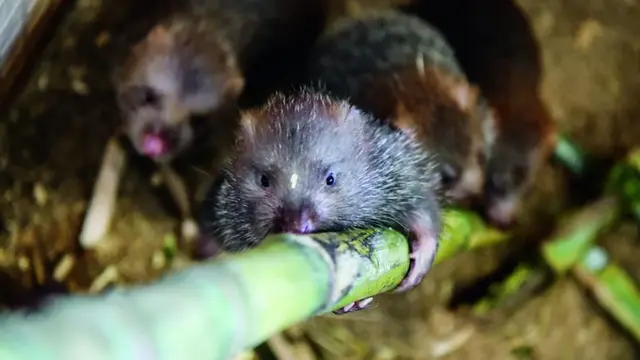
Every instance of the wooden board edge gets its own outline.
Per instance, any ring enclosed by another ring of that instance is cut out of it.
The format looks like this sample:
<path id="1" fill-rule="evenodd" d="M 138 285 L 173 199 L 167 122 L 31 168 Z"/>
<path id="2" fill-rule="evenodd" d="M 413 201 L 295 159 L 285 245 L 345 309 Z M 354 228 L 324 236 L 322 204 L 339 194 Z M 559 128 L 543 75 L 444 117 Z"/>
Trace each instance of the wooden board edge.
<path id="1" fill-rule="evenodd" d="M 0 70 L 0 104 L 4 105 L 7 100 L 10 90 L 14 87 L 14 83 L 24 69 L 27 62 L 29 57 L 33 53 L 43 34 L 45 29 L 49 27 L 50 23 L 54 16 L 62 5 L 70 0 L 39 0 L 35 4 L 23 29 L 14 42 L 5 62 Z"/>

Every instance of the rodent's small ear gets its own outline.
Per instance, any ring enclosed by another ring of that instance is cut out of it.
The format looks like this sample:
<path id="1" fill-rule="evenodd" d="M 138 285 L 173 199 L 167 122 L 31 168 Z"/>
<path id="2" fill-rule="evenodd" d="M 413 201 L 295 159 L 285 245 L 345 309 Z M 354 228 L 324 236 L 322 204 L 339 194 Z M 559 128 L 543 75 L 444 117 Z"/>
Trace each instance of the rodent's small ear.
<path id="1" fill-rule="evenodd" d="M 404 131 L 412 131 L 415 125 L 414 123 L 414 119 L 412 115 L 403 103 L 399 103 L 396 108 L 395 113 L 393 119 L 393 123 L 395 127 Z"/>
<path id="2" fill-rule="evenodd" d="M 472 111 L 478 100 L 479 91 L 477 87 L 463 80 L 455 80 L 450 84 L 448 89 L 452 98 L 463 111 Z"/>
<path id="3" fill-rule="evenodd" d="M 240 96 L 244 89 L 245 85 L 245 79 L 240 75 L 234 75 L 225 83 L 226 87 L 226 93 L 228 97 L 232 98 L 236 98 Z"/>
<path id="4" fill-rule="evenodd" d="M 321 114 L 327 119 L 334 122 L 341 123 L 347 123 L 353 118 L 361 117 L 363 112 L 352 104 L 345 102 L 331 100 L 329 97 L 325 97 L 320 105 L 316 107 L 317 114 Z"/>
<path id="5" fill-rule="evenodd" d="M 240 133 L 240 139 L 249 139 L 255 136 L 257 118 L 253 111 L 249 110 L 242 113 L 240 119 L 239 129 Z"/>

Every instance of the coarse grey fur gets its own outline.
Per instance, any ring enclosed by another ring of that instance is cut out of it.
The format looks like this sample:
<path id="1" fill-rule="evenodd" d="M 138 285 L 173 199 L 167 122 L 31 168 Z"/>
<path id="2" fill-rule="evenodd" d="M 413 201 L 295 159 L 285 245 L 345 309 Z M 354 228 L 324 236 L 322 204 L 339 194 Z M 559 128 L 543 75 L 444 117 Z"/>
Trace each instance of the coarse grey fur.
<path id="1" fill-rule="evenodd" d="M 205 206 L 211 218 L 203 222 L 205 232 L 211 234 L 226 251 L 241 251 L 258 244 L 273 228 L 278 211 L 286 204 L 309 204 L 317 214 L 313 232 L 340 231 L 352 228 L 390 227 L 409 234 L 416 219 L 428 219 L 429 224 L 421 224 L 438 236 L 441 228 L 441 213 L 440 176 L 432 156 L 410 136 L 375 120 L 349 104 L 304 88 L 294 96 L 274 95 L 263 108 L 243 114 L 243 125 L 238 138 L 236 151 L 228 160 L 222 179 Z M 273 184 L 266 192 L 260 185 L 261 174 L 268 174 Z M 331 187 L 324 183 L 328 173 L 335 174 L 336 183 Z M 292 174 L 298 174 L 298 185 L 294 188 L 288 185 Z"/>
<path id="2" fill-rule="evenodd" d="M 393 72 L 416 66 L 416 57 L 421 54 L 425 65 L 435 65 L 466 79 L 466 77 L 456 59 L 455 53 L 440 31 L 419 18 L 392 10 L 370 10 L 352 17 L 340 18 L 328 27 L 316 43 L 311 55 L 312 61 L 309 68 L 310 79 L 314 83 L 321 83 L 332 94 L 342 98 L 347 98 L 361 91 L 372 83 L 376 75 L 382 72 Z"/>

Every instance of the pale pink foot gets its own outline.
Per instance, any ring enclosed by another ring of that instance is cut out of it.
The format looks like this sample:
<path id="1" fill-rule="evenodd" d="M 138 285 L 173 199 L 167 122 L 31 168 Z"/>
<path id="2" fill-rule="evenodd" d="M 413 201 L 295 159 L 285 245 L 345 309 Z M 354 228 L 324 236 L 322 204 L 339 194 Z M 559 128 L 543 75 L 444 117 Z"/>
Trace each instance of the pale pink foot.
<path id="1" fill-rule="evenodd" d="M 410 247 L 410 267 L 407 274 L 401 283 L 393 292 L 405 292 L 412 289 L 418 285 L 431 268 L 436 256 L 438 245 L 438 235 L 428 227 L 429 222 L 417 222 L 417 225 L 414 225 Z"/>
<path id="2" fill-rule="evenodd" d="M 357 311 L 369 308 L 373 301 L 373 297 L 369 297 L 362 300 L 357 301 L 348 305 L 332 312 L 335 314 L 340 315 Z"/>

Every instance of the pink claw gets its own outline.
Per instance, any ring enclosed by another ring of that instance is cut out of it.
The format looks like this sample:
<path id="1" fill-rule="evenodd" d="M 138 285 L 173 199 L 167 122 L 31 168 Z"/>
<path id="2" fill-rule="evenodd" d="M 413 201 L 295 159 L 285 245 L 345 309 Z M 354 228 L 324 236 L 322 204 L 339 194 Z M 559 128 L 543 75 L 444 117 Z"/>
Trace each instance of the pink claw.
<path id="1" fill-rule="evenodd" d="M 362 300 L 357 301 L 350 304 L 337 310 L 333 311 L 334 314 L 340 315 L 365 309 L 369 307 L 372 303 L 374 298 L 370 297 Z"/>

